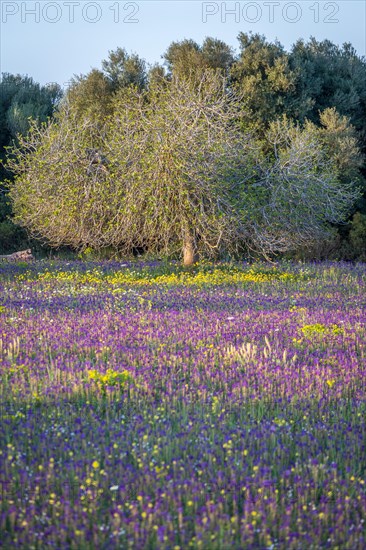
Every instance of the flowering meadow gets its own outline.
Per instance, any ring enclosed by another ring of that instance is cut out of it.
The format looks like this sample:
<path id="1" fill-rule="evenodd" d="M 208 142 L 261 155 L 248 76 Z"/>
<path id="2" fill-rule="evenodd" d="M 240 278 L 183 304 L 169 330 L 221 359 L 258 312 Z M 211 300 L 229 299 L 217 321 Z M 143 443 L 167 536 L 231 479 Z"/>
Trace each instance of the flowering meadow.
<path id="1" fill-rule="evenodd" d="M 1 378 L 0 473 L 0 547 L 12 549 L 223 549 L 362 549 L 366 548 L 366 264 L 200 264 L 189 271 L 173 263 L 145 263 L 41 261 L 28 264 L 0 264 L 0 374 Z"/>

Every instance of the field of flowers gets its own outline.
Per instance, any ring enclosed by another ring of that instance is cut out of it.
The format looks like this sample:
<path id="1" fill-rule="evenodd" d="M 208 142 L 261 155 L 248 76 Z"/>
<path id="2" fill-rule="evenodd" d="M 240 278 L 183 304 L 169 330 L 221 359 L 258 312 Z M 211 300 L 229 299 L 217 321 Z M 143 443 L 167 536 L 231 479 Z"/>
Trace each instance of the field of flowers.
<path id="1" fill-rule="evenodd" d="M 366 540 L 366 265 L 326 264 L 231 265 L 202 263 L 189 272 L 174 264 L 48 261 L 31 264 L 0 264 L 0 377 L 1 422 L 0 429 L 0 547 L 12 549 L 223 549 L 365 549 Z"/>

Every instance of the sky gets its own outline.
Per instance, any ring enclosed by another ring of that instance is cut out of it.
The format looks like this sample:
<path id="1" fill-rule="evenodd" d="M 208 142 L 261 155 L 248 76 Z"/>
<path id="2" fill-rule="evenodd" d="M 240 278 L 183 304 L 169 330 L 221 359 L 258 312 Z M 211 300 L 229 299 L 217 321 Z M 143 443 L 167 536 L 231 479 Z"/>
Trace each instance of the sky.
<path id="1" fill-rule="evenodd" d="M 190 0 L 144 0 L 130 1 L 108 0 L 89 1 L 79 0 L 40 0 L 36 1 L 0 0 L 1 13 L 0 32 L 0 72 L 28 75 L 43 85 L 56 82 L 66 88 L 73 75 L 87 74 L 92 68 L 101 68 L 101 60 L 108 58 L 108 52 L 122 46 L 130 53 L 134 52 L 151 64 L 163 61 L 161 57 L 173 41 L 191 38 L 200 43 L 208 36 L 223 40 L 237 51 L 238 47 L 237 35 L 242 31 L 262 34 L 270 41 L 278 39 L 288 51 L 300 37 L 307 41 L 312 35 L 318 40 L 328 39 L 339 45 L 349 41 L 360 56 L 366 55 L 366 0 L 351 0 L 323 1 L 307 0 L 289 1 L 271 0 L 234 2 Z"/>

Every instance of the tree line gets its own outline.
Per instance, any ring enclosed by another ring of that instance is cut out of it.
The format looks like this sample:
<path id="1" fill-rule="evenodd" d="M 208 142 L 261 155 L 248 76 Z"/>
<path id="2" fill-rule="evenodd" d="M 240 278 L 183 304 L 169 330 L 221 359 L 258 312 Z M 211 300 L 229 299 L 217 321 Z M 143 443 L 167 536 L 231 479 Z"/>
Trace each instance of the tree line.
<path id="1" fill-rule="evenodd" d="M 143 59 L 120 48 L 111 52 L 98 69 L 76 77 L 63 95 L 58 87 L 43 88 L 27 77 L 4 75 L 1 84 L 1 155 L 9 145 L 1 176 L 3 180 L 0 216 L 0 237 L 6 252 L 21 239 L 32 238 L 48 246 L 104 251 L 108 254 L 132 254 L 137 250 L 160 256 L 181 254 L 188 265 L 199 255 L 217 257 L 231 255 L 272 257 L 278 254 L 334 254 L 343 259 L 366 259 L 365 153 L 366 149 L 366 63 L 348 43 L 340 47 L 328 41 L 298 41 L 288 53 L 279 42 L 270 43 L 262 35 L 239 33 L 239 53 L 218 39 L 206 38 L 201 45 L 190 39 L 172 43 L 163 56 L 163 63 L 148 67 Z"/>

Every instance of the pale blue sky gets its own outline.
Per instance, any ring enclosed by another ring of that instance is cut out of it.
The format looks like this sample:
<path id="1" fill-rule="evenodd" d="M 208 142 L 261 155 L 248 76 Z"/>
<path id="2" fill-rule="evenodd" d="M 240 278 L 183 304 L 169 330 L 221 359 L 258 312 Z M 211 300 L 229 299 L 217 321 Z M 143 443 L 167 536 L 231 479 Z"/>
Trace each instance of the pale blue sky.
<path id="1" fill-rule="evenodd" d="M 161 0 L 126 1 L 110 0 L 41 0 L 35 1 L 1 0 L 1 35 L 0 72 L 27 74 L 43 84 L 55 82 L 65 86 L 74 74 L 87 73 L 92 67 L 100 67 L 101 60 L 106 58 L 109 51 L 123 46 L 129 52 L 136 52 L 150 63 L 159 62 L 171 42 L 191 37 L 201 44 L 206 35 L 218 38 L 237 49 L 237 36 L 240 31 L 251 31 L 263 34 L 270 40 L 278 39 L 288 50 L 299 37 L 307 40 L 311 35 L 320 40 L 327 38 L 338 45 L 350 41 L 360 55 L 366 55 L 366 0 L 344 0 L 330 1 L 300 0 L 296 2 L 275 0 L 232 2 L 203 2 L 199 0 L 183 1 Z"/>

